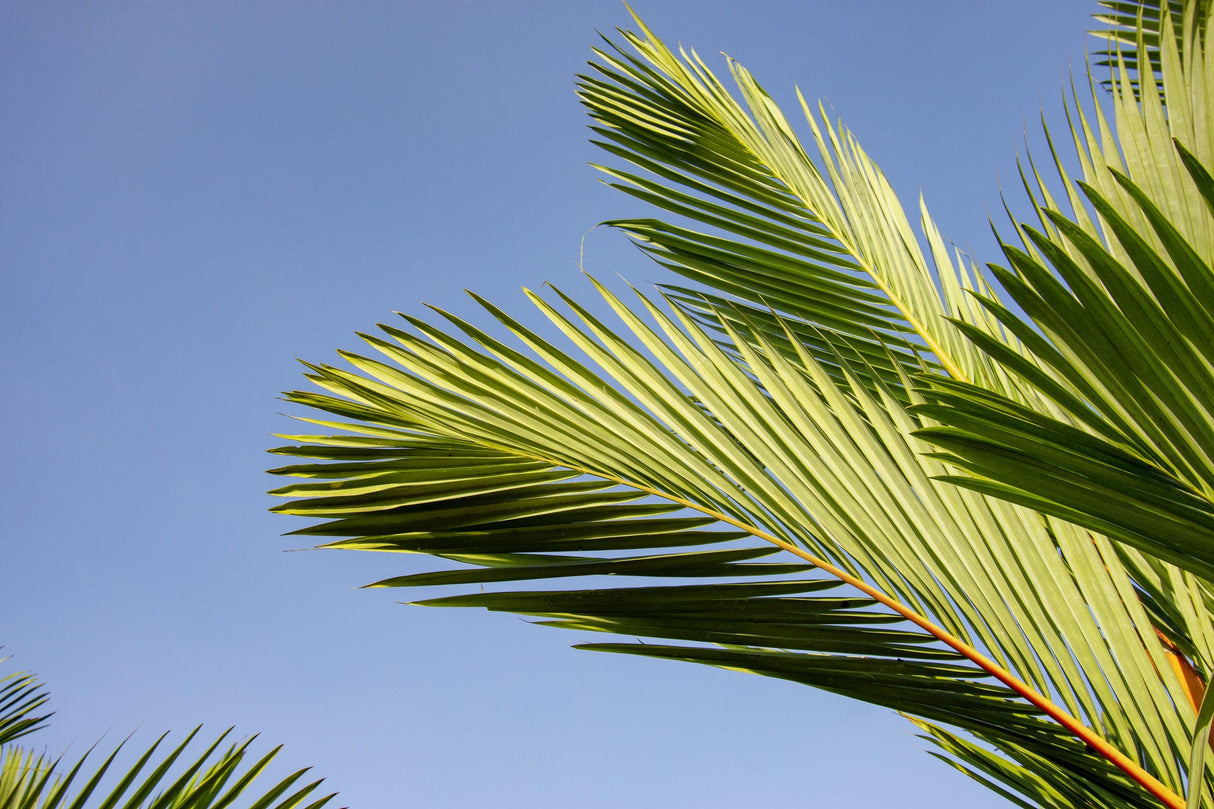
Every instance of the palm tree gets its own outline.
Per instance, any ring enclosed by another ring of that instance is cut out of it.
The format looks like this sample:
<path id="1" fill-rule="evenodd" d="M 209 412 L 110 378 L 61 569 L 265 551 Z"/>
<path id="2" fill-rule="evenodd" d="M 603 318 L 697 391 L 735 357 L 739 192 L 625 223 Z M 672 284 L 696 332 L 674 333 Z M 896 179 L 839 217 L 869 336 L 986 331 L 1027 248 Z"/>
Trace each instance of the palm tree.
<path id="1" fill-rule="evenodd" d="M 254 782 L 280 752 L 277 747 L 253 760 L 250 749 L 256 737 L 230 742 L 231 728 L 204 746 L 201 752 L 187 752 L 202 730 L 197 727 L 172 749 L 162 748 L 168 734 L 161 736 L 129 764 L 117 764 L 129 740 L 119 743 L 101 762 L 89 762 L 93 748 L 73 761 L 64 757 L 52 758 L 15 743 L 43 727 L 51 715 L 40 712 L 50 698 L 38 679 L 26 672 L 12 672 L 0 679 L 0 808 L 11 809 L 219 809 L 242 805 L 254 809 L 322 809 L 334 795 L 316 795 L 321 780 L 304 782 L 305 768 L 277 780 L 267 788 Z"/>
<path id="2" fill-rule="evenodd" d="M 1021 174 L 1035 217 L 1002 230 L 1003 266 L 981 267 L 949 248 L 921 203 L 917 232 L 882 174 L 847 130 L 801 98 L 807 142 L 742 65 L 729 62 L 736 95 L 692 52 L 674 52 L 643 25 L 605 44 L 578 85 L 611 185 L 661 211 L 664 218 L 611 221 L 678 280 L 624 299 L 592 279 L 600 301 L 584 306 L 558 289 L 527 294 L 549 323 L 541 332 L 477 297 L 502 330 L 496 336 L 440 309 L 362 336 L 379 358 L 341 352 L 350 367 L 308 366 L 319 392 L 289 392 L 326 434 L 293 436 L 277 453 L 301 459 L 273 472 L 298 480 L 273 492 L 291 499 L 275 510 L 324 520 L 294 533 L 332 538 L 320 547 L 427 554 L 453 567 L 376 581 L 375 587 L 477 585 L 474 591 L 415 602 L 516 612 L 555 626 L 619 636 L 580 648 L 689 661 L 792 680 L 897 710 L 918 726 L 947 762 L 1020 806 L 1214 806 L 1214 777 L 1205 766 L 1214 701 L 1204 698 L 1214 663 L 1214 66 L 1209 2 L 1102 2 L 1107 48 L 1093 57 L 1084 94 L 1073 88 L 1066 121 L 1080 171 L 1072 178 L 1051 138 L 1049 170 L 1027 160 Z M 575 577 L 584 583 L 546 590 L 543 581 Z M 607 307 L 620 322 L 610 326 L 592 312 Z M 523 581 L 518 590 L 483 587 Z"/>

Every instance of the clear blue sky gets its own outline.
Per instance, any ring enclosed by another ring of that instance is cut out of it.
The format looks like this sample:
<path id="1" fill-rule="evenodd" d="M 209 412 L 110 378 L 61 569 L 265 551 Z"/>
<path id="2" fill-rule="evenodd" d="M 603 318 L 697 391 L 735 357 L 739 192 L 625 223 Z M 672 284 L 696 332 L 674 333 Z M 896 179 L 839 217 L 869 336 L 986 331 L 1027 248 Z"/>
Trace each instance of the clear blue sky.
<path id="1" fill-rule="evenodd" d="M 598 35 L 629 22 L 616 0 L 585 2 L 8 2 L 0 6 L 0 322 L 4 355 L 5 521 L 0 554 L 0 643 L 51 686 L 57 717 L 40 739 L 52 752 L 139 729 L 138 739 L 203 722 L 216 732 L 230 724 L 285 744 L 284 763 L 314 766 L 352 808 L 449 808 L 837 806 L 972 807 L 1003 804 L 927 755 L 909 723 L 890 713 L 790 684 L 694 666 L 570 651 L 580 637 L 501 615 L 395 606 L 399 593 L 352 588 L 407 569 L 410 559 L 332 552 L 282 553 L 299 543 L 278 535 L 301 525 L 267 513 L 271 433 L 291 430 L 276 395 L 303 382 L 294 357 L 325 361 L 395 309 L 418 313 L 422 300 L 469 312 L 464 286 L 522 312 L 521 286 L 551 281 L 584 295 L 576 264 L 581 236 L 599 220 L 642 213 L 640 206 L 597 183 L 573 83 Z M 1041 112 L 1062 126 L 1059 97 L 1069 62 L 1082 63 L 1091 2 L 679 2 L 636 0 L 635 8 L 664 39 L 692 46 L 716 65 L 723 50 L 747 65 L 780 101 L 795 85 L 830 102 L 911 206 L 922 190 L 947 237 L 993 261 L 987 214 L 999 210 L 999 177 L 1014 191 L 1016 152 Z M 643 284 L 663 277 L 617 235 L 599 230 L 586 240 L 586 269 Z"/>

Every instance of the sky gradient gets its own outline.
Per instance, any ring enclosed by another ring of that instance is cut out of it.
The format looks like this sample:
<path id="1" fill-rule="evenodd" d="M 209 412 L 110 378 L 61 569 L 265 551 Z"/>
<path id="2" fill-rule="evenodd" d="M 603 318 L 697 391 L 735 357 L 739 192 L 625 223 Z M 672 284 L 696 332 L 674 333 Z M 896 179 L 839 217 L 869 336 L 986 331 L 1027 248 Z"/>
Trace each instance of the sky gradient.
<path id="1" fill-rule="evenodd" d="M 500 614 L 397 606 L 402 594 L 354 588 L 410 569 L 411 559 L 337 552 L 283 553 L 303 543 L 279 536 L 304 522 L 268 514 L 272 433 L 293 431 L 278 392 L 305 384 L 296 358 L 326 362 L 396 310 L 419 314 L 423 300 L 471 316 L 467 287 L 534 323 L 519 288 L 550 281 L 582 299 L 593 294 L 578 272 L 584 234 L 602 220 L 647 213 L 642 205 L 599 184 L 573 84 L 598 37 L 630 22 L 621 2 L 257 3 L 7 3 L 0 7 L 0 324 L 4 347 L 7 523 L 0 549 L 4 651 L 48 683 L 58 715 L 37 741 L 54 753 L 131 733 L 148 744 L 160 731 L 234 726 L 285 746 L 282 768 L 311 765 L 351 808 L 447 808 L 836 806 L 979 807 L 1005 804 L 927 755 L 909 723 L 889 712 L 778 681 L 688 665 L 570 651 L 582 637 Z M 1000 181 L 1017 209 L 1015 154 L 1038 140 L 1038 115 L 1062 128 L 1061 91 L 1071 63 L 1081 70 L 1092 2 L 746 3 L 637 1 L 633 7 L 665 41 L 684 43 L 723 71 L 722 50 L 743 62 L 788 110 L 795 85 L 842 117 L 912 209 L 921 192 L 946 237 L 984 261 L 997 259 L 987 220 L 1001 209 Z M 664 276 L 619 235 L 600 228 L 585 237 L 584 269 L 644 286 Z"/>

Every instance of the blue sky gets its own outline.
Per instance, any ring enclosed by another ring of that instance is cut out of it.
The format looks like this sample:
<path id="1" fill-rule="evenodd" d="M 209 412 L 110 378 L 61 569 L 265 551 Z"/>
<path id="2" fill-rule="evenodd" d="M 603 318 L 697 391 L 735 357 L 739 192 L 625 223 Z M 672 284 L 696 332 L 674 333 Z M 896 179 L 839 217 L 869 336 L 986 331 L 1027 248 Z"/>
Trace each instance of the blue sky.
<path id="1" fill-rule="evenodd" d="M 81 751 L 98 738 L 231 725 L 285 744 L 284 766 L 314 765 L 350 807 L 734 807 L 751 805 L 996 806 L 998 799 L 927 756 L 908 722 L 890 713 L 790 684 L 679 664 L 571 651 L 579 637 L 507 616 L 395 606 L 399 594 L 353 588 L 406 570 L 410 560 L 334 552 L 283 553 L 301 543 L 278 535 L 301 525 L 267 513 L 271 434 L 291 430 L 277 393 L 303 384 L 295 357 L 324 362 L 394 310 L 419 313 L 421 300 L 470 314 L 464 287 L 523 313 L 521 286 L 553 281 L 578 296 L 589 293 L 577 266 L 582 236 L 599 220 L 644 213 L 642 207 L 599 184 L 573 84 L 598 36 L 630 21 L 620 2 L 7 3 L 0 7 L 0 322 L 5 355 L 6 523 L 0 558 L 5 650 L 49 683 L 58 715 L 40 743 Z M 781 102 L 797 86 L 834 107 L 910 206 L 922 191 L 946 236 L 986 261 L 996 258 L 986 219 L 999 208 L 999 178 L 1015 193 L 1015 156 L 1041 113 L 1061 127 L 1060 91 L 1070 63 L 1082 65 L 1091 2 L 747 3 L 639 1 L 633 6 L 662 38 L 692 46 L 718 67 L 722 50 L 746 64 Z M 585 269 L 645 285 L 663 275 L 618 236 L 600 228 L 585 240 Z"/>

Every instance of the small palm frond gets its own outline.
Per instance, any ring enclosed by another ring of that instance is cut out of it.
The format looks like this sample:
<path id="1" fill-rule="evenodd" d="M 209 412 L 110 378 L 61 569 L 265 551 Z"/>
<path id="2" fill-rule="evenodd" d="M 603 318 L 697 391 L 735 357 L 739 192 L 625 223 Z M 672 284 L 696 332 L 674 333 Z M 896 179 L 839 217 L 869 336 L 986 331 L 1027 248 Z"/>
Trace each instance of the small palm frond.
<path id="1" fill-rule="evenodd" d="M 334 797 L 316 794 L 321 781 L 304 782 L 306 769 L 288 775 L 267 788 L 253 789 L 254 781 L 280 752 L 278 747 L 256 759 L 250 758 L 250 747 L 256 737 L 223 748 L 230 731 L 223 733 L 200 753 L 185 754 L 201 729 L 195 729 L 177 747 L 161 752 L 165 736 L 158 738 L 125 772 L 116 770 L 116 760 L 127 744 L 119 744 L 112 753 L 97 765 L 86 767 L 92 750 L 73 763 L 36 754 L 11 745 L 0 749 L 0 805 L 8 809 L 87 809 L 94 806 L 106 809 L 226 809 L 237 806 L 253 809 L 320 809 Z M 117 779 L 109 789 L 102 786 L 105 779 Z"/>
<path id="2" fill-rule="evenodd" d="M 0 678 L 0 745 L 6 745 L 42 727 L 51 714 L 39 714 L 35 713 L 49 700 L 49 696 L 35 676 L 27 672 L 12 672 Z M 6 662 L 9 657 L 0 658 L 0 663 Z"/>

